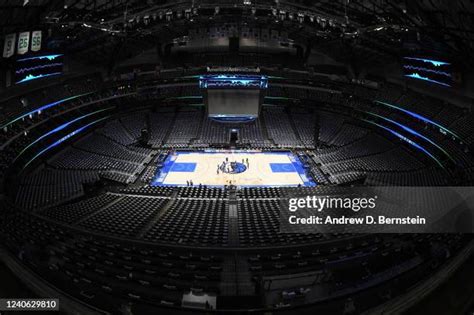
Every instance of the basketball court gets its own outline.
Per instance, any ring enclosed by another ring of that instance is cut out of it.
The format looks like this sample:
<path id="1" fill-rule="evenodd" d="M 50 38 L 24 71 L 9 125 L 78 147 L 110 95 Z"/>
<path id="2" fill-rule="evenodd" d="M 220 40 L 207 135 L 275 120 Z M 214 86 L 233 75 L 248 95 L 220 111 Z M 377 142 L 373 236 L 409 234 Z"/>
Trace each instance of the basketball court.
<path id="1" fill-rule="evenodd" d="M 316 185 L 310 177 L 306 175 L 305 169 L 299 158 L 289 152 L 218 151 L 193 152 L 187 151 L 178 151 L 170 154 L 160 168 L 152 181 L 151 186 L 186 186 L 192 181 L 193 186 L 204 185 L 214 187 L 220 187 L 231 184 L 243 187 L 279 187 L 312 186 Z"/>

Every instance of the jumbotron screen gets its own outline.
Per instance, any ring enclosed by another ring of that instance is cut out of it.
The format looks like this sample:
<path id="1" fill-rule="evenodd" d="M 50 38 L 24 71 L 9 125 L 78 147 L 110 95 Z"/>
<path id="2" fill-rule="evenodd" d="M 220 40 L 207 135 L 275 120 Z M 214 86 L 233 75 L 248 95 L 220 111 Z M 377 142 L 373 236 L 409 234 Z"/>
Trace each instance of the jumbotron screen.
<path id="1" fill-rule="evenodd" d="M 258 117 L 259 112 L 260 94 L 260 90 L 256 89 L 207 89 L 207 96 L 208 116 L 216 118 L 235 117 L 245 117 L 254 118 Z"/>

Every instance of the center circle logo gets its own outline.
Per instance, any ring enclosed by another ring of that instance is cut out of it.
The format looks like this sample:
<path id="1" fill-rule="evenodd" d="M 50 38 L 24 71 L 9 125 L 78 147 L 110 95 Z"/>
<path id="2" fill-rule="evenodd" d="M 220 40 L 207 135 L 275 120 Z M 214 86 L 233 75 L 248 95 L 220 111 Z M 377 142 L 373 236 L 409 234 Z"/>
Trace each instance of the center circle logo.
<path id="1" fill-rule="evenodd" d="M 247 166 L 244 164 L 240 162 L 228 162 L 221 164 L 219 168 L 223 173 L 232 174 L 237 174 L 245 172 L 247 170 Z"/>

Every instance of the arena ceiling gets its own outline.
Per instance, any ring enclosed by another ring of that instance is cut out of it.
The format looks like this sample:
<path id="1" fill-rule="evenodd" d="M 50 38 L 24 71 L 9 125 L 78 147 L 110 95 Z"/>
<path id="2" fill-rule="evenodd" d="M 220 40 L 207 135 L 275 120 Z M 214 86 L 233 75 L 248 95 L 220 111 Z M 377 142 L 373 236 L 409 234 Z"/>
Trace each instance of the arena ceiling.
<path id="1" fill-rule="evenodd" d="M 227 0 L 223 1 L 197 0 L 170 1 L 164 0 L 7 0 L 0 2 L 0 26 L 2 35 L 15 31 L 41 26 L 47 26 L 56 42 L 63 43 L 69 51 L 91 62 L 102 63 L 106 60 L 125 58 L 162 43 L 184 35 L 192 27 L 208 26 L 212 23 L 227 23 L 235 21 L 284 29 L 288 31 L 290 38 L 310 45 L 315 49 L 342 61 L 358 60 L 383 63 L 407 50 L 421 51 L 451 57 L 461 63 L 472 66 L 474 49 L 473 42 L 474 2 L 467 0 L 452 1 L 434 0 L 410 1 L 376 0 L 301 0 L 297 1 L 259 0 Z M 286 19 L 280 19 L 280 12 L 286 12 Z M 166 16 L 170 11 L 173 15 L 169 21 Z M 186 18 L 187 11 L 191 16 Z"/>

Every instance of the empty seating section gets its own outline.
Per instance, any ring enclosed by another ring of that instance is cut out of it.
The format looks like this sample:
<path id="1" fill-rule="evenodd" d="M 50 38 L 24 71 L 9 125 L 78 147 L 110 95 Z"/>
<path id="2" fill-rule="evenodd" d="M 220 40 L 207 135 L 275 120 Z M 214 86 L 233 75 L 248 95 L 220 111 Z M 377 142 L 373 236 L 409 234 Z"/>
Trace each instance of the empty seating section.
<path id="1" fill-rule="evenodd" d="M 251 147 L 269 147 L 271 143 L 265 136 L 262 128 L 260 119 L 256 119 L 256 120 L 245 124 L 239 127 L 239 135 L 240 139 L 239 140 L 241 144 L 250 146 Z"/>
<path id="2" fill-rule="evenodd" d="M 459 119 L 464 116 L 465 116 L 465 112 L 461 109 L 453 106 L 449 106 L 449 104 L 443 104 L 446 106 L 443 106 L 441 110 L 434 118 L 435 121 L 442 125 L 446 125 L 447 126 L 451 125 Z"/>
<path id="3" fill-rule="evenodd" d="M 103 194 L 96 197 L 86 199 L 72 203 L 59 206 L 44 210 L 39 214 L 61 222 L 72 224 L 90 214 L 100 209 L 113 201 L 118 198 L 116 195 L 110 194 Z"/>
<path id="4" fill-rule="evenodd" d="M 199 137 L 199 141 L 193 143 L 197 143 L 208 146 L 213 144 L 217 144 L 217 145 L 229 143 L 230 134 L 228 125 L 212 121 L 209 117 L 204 117 L 202 123 L 202 128 L 201 133 Z"/>
<path id="5" fill-rule="evenodd" d="M 22 244 L 30 243 L 31 253 L 36 253 L 39 248 L 48 248 L 49 260 L 45 262 L 31 254 L 19 254 L 25 258 L 24 263 L 55 284 L 58 288 L 66 291 L 77 299 L 84 299 L 86 290 L 92 290 L 105 303 L 112 296 L 116 298 L 136 298 L 140 300 L 156 301 L 164 305 L 181 306 L 182 295 L 192 290 L 197 293 L 219 294 L 223 260 L 223 256 L 213 252 L 200 252 L 190 249 L 181 249 L 166 247 L 151 247 L 102 238 L 83 235 L 48 223 L 37 218 L 33 219 L 19 213 L 13 224 L 1 228 L 1 233 L 6 235 L 10 250 L 20 253 Z M 116 309 L 116 305 L 108 305 Z"/>
<path id="6" fill-rule="evenodd" d="M 366 183 L 367 185 L 376 186 L 388 185 L 391 186 L 445 186 L 449 184 L 449 180 L 446 178 L 446 174 L 444 171 L 430 168 L 425 168 L 427 169 L 423 169 L 411 172 L 394 172 L 368 173 Z"/>
<path id="7" fill-rule="evenodd" d="M 150 138 L 149 143 L 153 146 L 160 146 L 164 144 L 165 138 L 168 131 L 171 127 L 172 122 L 175 114 L 173 113 L 152 112 L 149 117 L 150 121 Z"/>
<path id="8" fill-rule="evenodd" d="M 144 183 L 149 183 L 154 177 L 158 169 L 158 166 L 154 165 L 150 166 L 148 166 L 145 170 L 145 171 L 141 176 L 140 180 Z"/>
<path id="9" fill-rule="evenodd" d="M 131 187 L 124 188 L 120 190 L 121 193 L 128 194 L 146 195 L 161 196 L 170 196 L 175 192 L 176 188 L 172 187 L 149 186 L 143 186 L 135 187 L 131 186 Z"/>
<path id="10" fill-rule="evenodd" d="M 91 153 L 107 156 L 126 161 L 131 163 L 135 163 L 139 164 L 144 162 L 145 156 L 129 149 L 99 134 L 93 134 L 78 142 L 74 145 L 75 147 Z"/>
<path id="11" fill-rule="evenodd" d="M 395 103 L 402 104 L 409 109 L 413 110 L 422 115 L 431 118 L 435 117 L 442 109 L 442 103 L 429 96 L 416 93 L 409 90 L 404 92 L 404 93 Z"/>
<path id="12" fill-rule="evenodd" d="M 91 171 L 79 171 L 57 170 L 45 168 L 33 174 L 21 178 L 21 184 L 24 185 L 36 186 L 55 185 L 59 185 L 69 183 L 74 181 L 82 183 L 91 183 L 100 180 L 98 176 L 95 172 Z"/>
<path id="13" fill-rule="evenodd" d="M 146 168 L 145 163 L 151 162 L 153 151 L 147 148 L 129 147 L 124 146 L 105 136 L 97 133 L 93 133 L 75 144 L 74 147 L 67 148 L 57 155 L 47 163 L 55 168 L 74 170 L 95 170 L 103 178 L 118 182 L 127 183 L 133 182 L 142 171 Z"/>
<path id="14" fill-rule="evenodd" d="M 329 182 L 333 183 L 334 184 L 345 184 L 350 183 L 364 179 L 365 179 L 366 175 L 365 172 L 359 171 L 349 171 L 347 172 L 332 174 L 329 177 Z"/>
<path id="15" fill-rule="evenodd" d="M 283 206 L 280 200 L 276 199 L 248 199 L 239 201 L 238 210 L 238 219 L 239 241 L 241 246 L 269 246 L 279 244 L 283 245 L 298 244 L 317 240 L 322 236 L 319 234 L 308 234 L 286 233 L 280 233 L 280 211 Z"/>
<path id="16" fill-rule="evenodd" d="M 331 175 L 351 171 L 374 171 L 385 172 L 389 171 L 394 172 L 416 170 L 424 167 L 423 163 L 417 160 L 403 148 L 394 148 L 394 149 L 386 152 L 372 155 L 359 157 L 348 160 L 342 160 L 321 166 L 321 170 Z"/>
<path id="17" fill-rule="evenodd" d="M 22 177 L 16 197 L 16 202 L 18 206 L 27 209 L 31 209 L 54 205 L 73 198 L 81 196 L 84 192 L 83 188 L 83 184 L 96 182 L 100 179 L 96 173 L 87 171 L 77 171 L 79 172 L 69 171 L 44 169 L 27 177 Z"/>
<path id="18" fill-rule="evenodd" d="M 123 145 L 129 145 L 135 142 L 137 139 L 133 138 L 123 126 L 120 122 L 119 120 L 113 120 L 115 121 L 108 122 L 105 126 L 101 128 L 98 132 L 115 141 Z"/>
<path id="19" fill-rule="evenodd" d="M 120 122 L 128 133 L 129 134 L 131 135 L 134 140 L 139 139 L 139 138 L 141 134 L 141 130 L 147 126 L 146 122 L 147 116 L 150 112 L 138 112 L 136 113 L 126 114 L 128 115 L 120 117 Z"/>
<path id="20" fill-rule="evenodd" d="M 326 175 L 319 169 L 321 168 L 315 165 L 311 165 L 310 169 L 309 170 L 310 175 L 317 184 L 320 185 L 328 184 L 328 180 Z"/>
<path id="21" fill-rule="evenodd" d="M 198 246 L 218 246 L 227 245 L 228 241 L 228 208 L 226 200 L 214 199 L 207 200 L 197 199 L 176 199 L 166 212 L 162 214 L 156 224 L 143 236 L 146 240 L 170 243 L 183 244 L 188 244 Z"/>
<path id="22" fill-rule="evenodd" d="M 280 188 L 267 187 L 263 187 L 261 188 L 242 188 L 238 193 L 240 198 L 245 199 L 267 198 L 278 198 L 282 197 L 282 193 Z"/>
<path id="23" fill-rule="evenodd" d="M 315 159 L 320 162 L 324 164 L 331 163 L 336 163 L 345 160 L 349 159 L 353 159 L 371 155 L 378 153 L 387 151 L 393 148 L 395 144 L 393 144 L 384 138 L 380 136 L 375 134 L 371 134 L 357 141 L 337 149 L 323 149 L 316 151 L 316 155 Z"/>
<path id="24" fill-rule="evenodd" d="M 459 136 L 466 140 L 470 143 L 474 143 L 474 115 L 471 114 L 469 115 L 461 118 L 453 122 L 449 127 L 459 134 Z"/>
<path id="25" fill-rule="evenodd" d="M 337 146 L 343 146 L 355 141 L 359 139 L 364 137 L 369 131 L 368 129 L 363 128 L 349 124 L 345 124 L 347 123 L 343 124 L 339 131 L 335 136 L 329 143 L 329 144 Z"/>
<path id="26" fill-rule="evenodd" d="M 189 145 L 192 139 L 197 138 L 200 124 L 202 120 L 202 115 L 201 111 L 193 110 L 195 111 L 182 111 L 178 112 L 173 126 L 171 128 L 167 141 L 167 146 L 177 147 L 185 147 Z"/>
<path id="27" fill-rule="evenodd" d="M 227 196 L 227 191 L 221 188 L 216 188 L 194 187 L 182 187 L 177 189 L 177 196 L 184 198 L 210 198 L 219 199 L 226 198 Z"/>
<path id="28" fill-rule="evenodd" d="M 263 110 L 263 114 L 268 132 L 269 137 L 279 146 L 284 147 L 296 147 L 300 145 L 300 141 L 296 137 L 288 116 L 284 109 L 278 108 L 269 107 Z"/>
<path id="29" fill-rule="evenodd" d="M 117 199 L 113 202 L 79 223 L 80 226 L 90 230 L 104 232 L 102 233 L 131 237 L 135 236 L 149 221 L 164 205 L 169 200 L 155 197 L 137 196 L 124 196 Z"/>
<path id="30" fill-rule="evenodd" d="M 319 113 L 319 124 L 320 128 L 319 137 L 319 141 L 326 143 L 330 143 L 334 138 L 337 134 L 342 126 L 344 121 L 344 119 L 334 114 L 324 113 Z"/>
<path id="31" fill-rule="evenodd" d="M 232 280 L 227 278 L 224 271 L 229 260 L 235 254 L 195 248 L 152 247 L 136 243 L 125 242 L 89 235 L 85 236 L 19 212 L 10 223 L 0 227 L 10 250 L 22 257 L 24 263 L 60 288 L 80 299 L 85 299 L 84 290 L 92 290 L 104 301 L 111 296 L 122 299 L 126 298 L 138 302 L 157 301 L 165 305 L 181 306 L 182 293 L 192 291 L 196 293 L 221 294 L 225 286 L 232 286 L 241 281 L 242 274 L 234 272 Z M 406 289 L 435 272 L 444 262 L 449 261 L 445 256 L 454 256 L 467 244 L 468 238 L 458 235 L 360 235 L 349 238 L 343 237 L 320 238 L 318 245 L 301 247 L 296 244 L 291 247 L 248 250 L 242 254 L 239 267 L 252 278 L 261 277 L 271 281 L 275 289 L 265 291 L 262 295 L 267 307 L 274 307 L 281 302 L 298 305 L 298 295 L 325 301 L 325 309 L 331 305 L 331 298 L 335 297 L 360 283 L 364 283 L 364 292 L 358 291 L 358 301 L 362 301 L 361 294 L 366 294 L 368 300 L 378 299 L 377 291 L 384 291 L 384 283 L 392 283 L 386 279 L 396 279 L 397 286 L 390 286 L 392 296 L 404 293 Z M 305 277 L 309 284 L 296 288 L 286 285 L 280 276 Z M 40 248 L 49 248 L 44 260 L 36 254 Z M 449 253 L 442 258 L 433 252 Z M 27 252 L 22 244 L 29 244 Z"/>
<path id="32" fill-rule="evenodd" d="M 315 116 L 316 114 L 311 112 L 307 110 L 299 110 L 293 109 L 291 113 L 292 118 L 297 132 L 304 146 L 312 148 L 315 146 L 315 125 L 317 120 Z"/>
<path id="33" fill-rule="evenodd" d="M 44 186 L 27 186 L 19 185 L 16 197 L 16 202 L 17 206 L 23 209 L 30 209 L 41 208 L 45 206 L 58 204 L 58 203 L 69 200 L 69 199 L 82 196 L 84 192 L 82 184 L 75 182 L 67 183 L 67 187 L 61 184 Z"/>
<path id="34" fill-rule="evenodd" d="M 79 170 L 97 170 L 101 173 L 117 172 L 126 174 L 130 176 L 135 173 L 139 165 L 131 162 L 118 159 L 88 152 L 87 152 L 73 148 L 67 148 L 52 159 L 49 163 L 52 167 L 64 169 Z"/>

